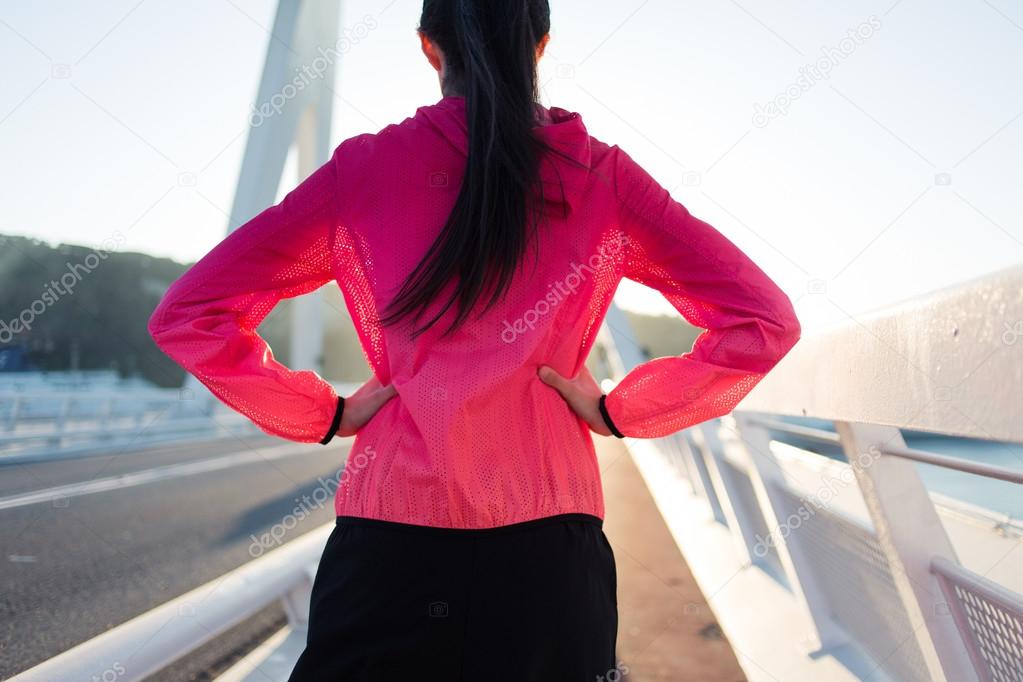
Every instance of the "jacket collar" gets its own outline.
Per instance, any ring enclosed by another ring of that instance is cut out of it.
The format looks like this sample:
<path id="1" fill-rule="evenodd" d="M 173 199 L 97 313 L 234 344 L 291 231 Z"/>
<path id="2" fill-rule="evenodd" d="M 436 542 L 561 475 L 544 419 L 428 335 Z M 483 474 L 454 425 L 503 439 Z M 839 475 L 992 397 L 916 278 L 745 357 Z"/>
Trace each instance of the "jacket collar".
<path id="1" fill-rule="evenodd" d="M 564 201 L 568 210 L 578 205 L 588 182 L 591 163 L 591 139 L 580 114 L 557 107 L 546 108 L 537 103 L 538 118 L 542 124 L 533 128 L 539 138 L 583 165 L 579 166 L 557 156 L 549 155 L 541 162 L 540 174 L 546 202 L 558 206 Z M 462 156 L 468 155 L 468 130 L 465 114 L 465 98 L 460 96 L 445 96 L 435 104 L 417 109 L 416 116 L 438 131 Z"/>

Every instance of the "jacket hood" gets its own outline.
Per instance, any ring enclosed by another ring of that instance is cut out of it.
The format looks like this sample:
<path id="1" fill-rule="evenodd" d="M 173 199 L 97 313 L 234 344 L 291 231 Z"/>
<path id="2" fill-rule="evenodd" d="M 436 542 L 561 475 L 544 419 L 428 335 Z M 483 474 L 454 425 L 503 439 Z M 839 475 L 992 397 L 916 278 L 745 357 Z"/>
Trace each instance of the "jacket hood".
<path id="1" fill-rule="evenodd" d="M 534 127 L 535 134 L 543 141 L 566 154 L 581 166 L 554 155 L 547 155 L 541 162 L 540 173 L 546 203 L 560 207 L 563 203 L 568 211 L 577 205 L 588 182 L 589 170 L 591 166 L 591 139 L 580 114 L 557 107 L 546 108 L 537 103 L 538 118 L 542 124 Z M 468 129 L 465 114 L 465 98 L 461 96 L 446 96 L 435 104 L 417 109 L 416 118 L 439 133 L 463 156 L 468 155 Z"/>

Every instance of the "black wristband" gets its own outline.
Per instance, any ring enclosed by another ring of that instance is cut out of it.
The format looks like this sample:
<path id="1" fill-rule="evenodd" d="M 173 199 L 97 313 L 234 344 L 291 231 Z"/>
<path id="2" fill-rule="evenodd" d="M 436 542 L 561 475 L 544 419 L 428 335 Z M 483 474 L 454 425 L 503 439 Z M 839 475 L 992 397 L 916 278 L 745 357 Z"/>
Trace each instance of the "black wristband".
<path id="1" fill-rule="evenodd" d="M 599 400 L 599 410 L 604 421 L 614 436 L 618 438 L 624 438 L 624 436 L 618 429 L 613 422 L 607 410 L 605 402 L 607 397 L 606 394 L 602 394 Z"/>
<path id="2" fill-rule="evenodd" d="M 344 407 L 344 396 L 338 395 L 336 410 L 330 429 L 320 443 L 324 445 L 328 444 L 337 432 L 340 426 Z"/>

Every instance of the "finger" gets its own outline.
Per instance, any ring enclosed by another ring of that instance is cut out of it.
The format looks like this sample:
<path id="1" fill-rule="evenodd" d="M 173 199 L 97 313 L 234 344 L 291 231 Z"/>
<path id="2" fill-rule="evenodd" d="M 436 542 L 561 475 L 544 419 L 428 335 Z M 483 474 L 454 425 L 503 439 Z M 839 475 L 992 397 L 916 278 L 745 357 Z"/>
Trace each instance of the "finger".
<path id="1" fill-rule="evenodd" d="M 389 384 L 376 392 L 375 396 L 379 399 L 381 405 L 397 395 L 397 391 L 393 384 Z"/>
<path id="2" fill-rule="evenodd" d="M 370 408 L 373 413 L 397 394 L 396 393 L 393 388 L 384 388 L 374 392 L 367 397 L 367 404 Z"/>
<path id="3" fill-rule="evenodd" d="M 538 371 L 539 377 L 544 383 L 553 387 L 559 390 L 559 392 L 563 392 L 567 385 L 568 380 L 551 367 L 544 365 Z"/>

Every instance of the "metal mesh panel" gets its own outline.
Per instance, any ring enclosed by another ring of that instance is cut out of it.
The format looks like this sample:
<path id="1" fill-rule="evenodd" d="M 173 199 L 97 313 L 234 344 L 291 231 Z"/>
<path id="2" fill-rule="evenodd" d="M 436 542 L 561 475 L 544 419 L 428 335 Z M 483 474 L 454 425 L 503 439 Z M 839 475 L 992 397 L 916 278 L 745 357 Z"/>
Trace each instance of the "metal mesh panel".
<path id="1" fill-rule="evenodd" d="M 948 571 L 941 571 L 939 575 L 957 621 L 965 637 L 972 637 L 973 651 L 981 660 L 974 656 L 975 664 L 985 668 L 994 682 L 1020 682 L 1023 678 L 1023 605 L 1018 595 L 1000 596 L 1002 588 L 960 568 L 964 575 L 957 576 Z"/>
<path id="2" fill-rule="evenodd" d="M 831 616 L 875 661 L 885 673 L 897 680 L 926 682 L 930 679 L 906 612 L 902 606 L 892 575 L 891 569 L 873 533 L 858 524 L 824 508 L 815 506 L 787 487 L 772 485 L 772 494 L 784 510 L 785 518 L 781 519 L 788 532 L 787 543 L 799 542 L 812 568 L 812 579 L 826 596 Z"/>

